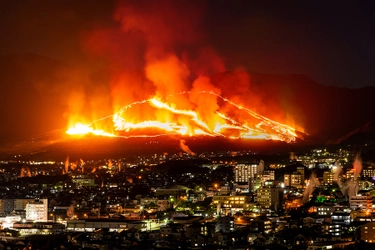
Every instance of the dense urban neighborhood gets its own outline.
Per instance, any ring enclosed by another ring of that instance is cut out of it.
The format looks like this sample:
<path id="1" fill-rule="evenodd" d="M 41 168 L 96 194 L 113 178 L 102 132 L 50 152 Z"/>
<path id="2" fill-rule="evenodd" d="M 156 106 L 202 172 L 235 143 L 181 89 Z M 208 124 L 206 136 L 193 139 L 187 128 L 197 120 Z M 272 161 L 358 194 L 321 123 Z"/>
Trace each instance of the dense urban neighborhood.
<path id="1" fill-rule="evenodd" d="M 371 162 L 364 161 L 350 150 L 320 148 L 301 154 L 292 153 L 288 155 L 268 156 L 249 151 L 208 153 L 198 155 L 182 154 L 171 155 L 165 154 L 93 161 L 66 158 L 61 162 L 43 162 L 14 160 L 1 162 L 0 210 L 1 216 L 0 249 L 221 249 L 372 249 L 375 245 L 375 224 L 373 198 L 375 194 L 374 183 L 375 169 Z"/>

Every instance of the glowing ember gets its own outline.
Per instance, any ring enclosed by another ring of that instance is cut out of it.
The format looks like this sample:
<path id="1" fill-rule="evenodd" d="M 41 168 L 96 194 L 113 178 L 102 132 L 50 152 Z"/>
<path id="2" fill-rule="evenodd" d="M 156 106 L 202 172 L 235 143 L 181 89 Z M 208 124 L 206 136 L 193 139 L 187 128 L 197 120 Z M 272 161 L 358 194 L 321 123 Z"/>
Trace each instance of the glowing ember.
<path id="1" fill-rule="evenodd" d="M 111 125 L 116 135 L 100 130 L 93 129 L 90 125 L 77 124 L 73 127 L 68 129 L 67 133 L 72 135 L 83 134 L 90 134 L 105 136 L 130 137 L 151 137 L 170 134 L 194 136 L 201 135 L 217 137 L 218 136 L 236 139 L 240 138 L 253 139 L 279 140 L 289 142 L 295 141 L 297 136 L 294 128 L 267 118 L 247 108 L 237 104 L 215 93 L 208 91 L 199 92 L 200 98 L 217 98 L 221 105 L 217 105 L 217 110 L 208 116 L 197 110 L 193 104 L 188 104 L 193 108 L 189 109 L 179 109 L 176 104 L 156 98 L 151 98 L 143 101 L 135 102 L 123 107 L 115 114 L 102 118 L 91 123 L 100 128 L 100 123 L 107 122 L 111 118 Z M 190 92 L 185 92 L 178 94 L 182 96 L 191 94 Z"/>

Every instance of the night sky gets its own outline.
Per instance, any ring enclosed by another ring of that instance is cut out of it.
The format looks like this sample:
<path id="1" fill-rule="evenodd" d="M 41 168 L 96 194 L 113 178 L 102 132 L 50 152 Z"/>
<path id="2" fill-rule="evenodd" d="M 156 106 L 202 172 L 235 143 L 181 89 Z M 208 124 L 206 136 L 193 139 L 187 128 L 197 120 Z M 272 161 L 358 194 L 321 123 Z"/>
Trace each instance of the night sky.
<path id="1" fill-rule="evenodd" d="M 250 72 L 256 72 L 276 74 L 305 74 L 321 84 L 354 88 L 366 86 L 374 86 L 375 44 L 374 26 L 375 22 L 375 1 L 328 1 L 324 0 L 310 1 L 239 1 L 207 0 L 197 1 L 192 0 L 187 4 L 180 1 L 181 8 L 186 8 L 191 16 L 192 28 L 200 34 L 188 46 L 208 46 L 214 49 L 224 61 L 227 69 L 234 69 L 241 66 Z M 151 1 L 122 1 L 118 2 L 106 1 L 49 1 L 45 0 L 27 1 L 0 1 L 2 12 L 0 19 L 1 40 L 0 38 L 0 55 L 15 53 L 35 53 L 60 60 L 69 64 L 83 64 L 92 59 L 84 46 L 83 40 L 85 35 L 99 28 L 117 27 L 119 23 L 114 17 L 118 5 L 126 2 L 141 7 Z M 148 6 L 147 11 L 153 11 Z M 161 6 L 165 3 L 160 1 Z"/>
<path id="2" fill-rule="evenodd" d="M 191 89 L 195 80 L 202 75 L 209 76 L 221 72 L 237 70 L 253 73 L 278 74 L 302 74 L 323 85 L 357 89 L 366 86 L 375 86 L 374 76 L 375 54 L 375 1 L 331 1 L 323 0 L 307 1 L 193 0 L 189 1 L 145 0 L 138 1 L 70 0 L 59 1 L 39 0 L 27 1 L 0 1 L 1 14 L 0 19 L 0 91 L 1 107 L 0 142 L 6 137 L 30 135 L 57 128 L 66 128 L 75 115 L 84 117 L 88 122 L 110 114 L 115 110 L 134 101 L 146 99 L 153 95 L 163 96 Z M 232 86 L 221 86 L 222 93 L 237 98 L 241 95 L 261 107 L 262 101 L 249 88 L 250 84 L 246 78 Z M 273 117 L 292 118 L 292 114 L 283 113 Z M 297 124 L 300 117 L 293 117 Z M 206 83 L 212 88 L 220 88 Z"/>

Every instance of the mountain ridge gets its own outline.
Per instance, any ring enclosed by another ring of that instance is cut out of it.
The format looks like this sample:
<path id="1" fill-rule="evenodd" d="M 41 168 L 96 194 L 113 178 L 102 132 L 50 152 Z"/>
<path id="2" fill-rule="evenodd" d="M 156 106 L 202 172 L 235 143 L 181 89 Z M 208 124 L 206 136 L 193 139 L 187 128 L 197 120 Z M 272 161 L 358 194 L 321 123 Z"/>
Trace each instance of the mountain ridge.
<path id="1" fill-rule="evenodd" d="M 304 129 L 304 143 L 315 144 L 323 144 L 337 140 L 350 133 L 373 119 L 375 115 L 375 110 L 370 109 L 372 102 L 372 98 L 375 94 L 375 87 L 369 86 L 356 89 L 341 88 L 333 86 L 326 86 L 316 82 L 308 76 L 301 74 L 288 75 L 239 72 L 229 72 L 218 73 L 210 77 L 213 85 L 217 85 L 228 91 L 234 87 L 227 83 L 234 79 L 249 79 L 249 85 L 243 85 L 250 90 L 248 97 L 249 101 L 258 104 L 257 108 L 264 114 L 271 113 L 275 115 L 270 118 L 293 119 Z M 69 73 L 75 73 L 78 69 L 73 69 L 65 63 L 60 61 L 35 54 L 0 55 L 0 84 L 2 91 L 0 95 L 2 102 L 0 114 L 4 121 L 0 124 L 0 144 L 4 145 L 12 141 L 17 143 L 30 142 L 34 136 L 66 127 L 67 121 L 66 113 L 69 102 L 78 100 L 67 96 L 65 91 L 77 87 L 76 82 L 80 78 Z M 25 117 L 19 116 L 22 112 L 26 113 Z M 239 90 L 236 94 L 240 95 L 244 93 Z M 16 105 L 14 109 L 9 109 L 11 105 Z"/>

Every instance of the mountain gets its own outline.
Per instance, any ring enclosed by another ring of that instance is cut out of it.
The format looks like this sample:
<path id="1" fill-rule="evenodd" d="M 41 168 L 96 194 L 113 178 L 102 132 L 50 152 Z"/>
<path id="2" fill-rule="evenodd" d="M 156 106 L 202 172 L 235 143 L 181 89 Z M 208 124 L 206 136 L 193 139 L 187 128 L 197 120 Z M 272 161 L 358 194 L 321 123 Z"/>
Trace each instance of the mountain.
<path id="1" fill-rule="evenodd" d="M 95 105 L 86 100 L 84 95 L 99 94 L 105 97 L 99 105 L 104 106 L 105 102 L 110 102 L 110 91 L 104 87 L 98 91 L 91 86 L 99 86 L 98 83 L 106 82 L 105 73 L 89 74 L 83 78 L 80 71 L 60 61 L 34 54 L 21 54 L 17 55 L 0 55 L 0 101 L 0 115 L 3 119 L 0 123 L 0 154 L 10 154 L 26 152 L 36 154 L 47 151 L 52 147 L 55 151 L 73 145 L 80 145 L 79 141 L 66 142 L 67 137 L 63 134 L 68 122 L 66 114 L 75 104 L 86 105 Z M 262 115 L 275 120 L 294 124 L 306 132 L 299 135 L 304 139 L 297 141 L 311 144 L 338 141 L 343 142 L 357 133 L 353 133 L 345 139 L 341 136 L 348 134 L 372 120 L 375 114 L 375 109 L 371 108 L 373 103 L 372 99 L 375 94 L 375 87 L 352 89 L 321 85 L 305 75 L 273 75 L 257 73 L 235 72 L 226 72 L 210 76 L 211 83 L 220 88 L 222 96 L 246 100 L 249 108 L 253 108 Z M 210 147 L 209 143 L 198 143 L 193 141 L 198 145 Z M 116 148 L 125 148 L 119 143 Z M 93 81 L 93 85 L 85 84 Z M 225 142 L 229 145 L 236 145 Z"/>
<path id="2" fill-rule="evenodd" d="M 337 147 L 344 148 L 342 147 L 350 148 L 354 152 L 361 152 L 361 158 L 371 165 L 375 165 L 375 122 L 372 120 L 359 127 L 339 138 L 335 140 L 329 141 L 328 146 L 333 147 Z"/>
<path id="3" fill-rule="evenodd" d="M 301 123 L 306 133 L 310 135 L 321 142 L 325 142 L 331 139 L 339 138 L 355 129 L 372 120 L 375 114 L 375 110 L 371 108 L 373 104 L 373 97 L 375 93 L 375 87 L 367 87 L 356 89 L 341 88 L 330 86 L 325 86 L 315 82 L 307 76 L 301 75 L 276 75 L 252 74 L 252 79 L 254 91 L 263 97 L 265 106 L 277 106 L 293 115 L 294 119 Z"/>
<path id="4" fill-rule="evenodd" d="M 370 121 L 341 137 L 336 140 L 329 141 L 329 144 L 334 145 L 363 145 L 368 144 L 375 145 L 375 125 L 374 121 Z"/>

